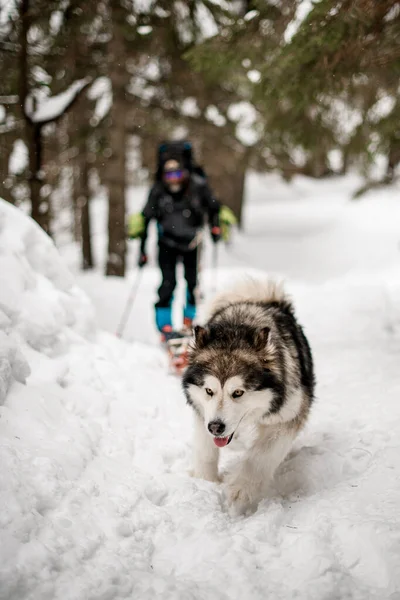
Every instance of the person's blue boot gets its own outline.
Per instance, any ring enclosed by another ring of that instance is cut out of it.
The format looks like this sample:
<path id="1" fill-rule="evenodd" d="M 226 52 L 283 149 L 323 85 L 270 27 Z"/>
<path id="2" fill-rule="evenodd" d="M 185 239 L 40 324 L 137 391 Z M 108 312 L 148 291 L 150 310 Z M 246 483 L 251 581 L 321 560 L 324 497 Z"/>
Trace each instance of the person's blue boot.
<path id="1" fill-rule="evenodd" d="M 157 329 L 161 332 L 166 331 L 173 331 L 172 322 L 172 311 L 171 307 L 155 307 L 155 317 Z"/>

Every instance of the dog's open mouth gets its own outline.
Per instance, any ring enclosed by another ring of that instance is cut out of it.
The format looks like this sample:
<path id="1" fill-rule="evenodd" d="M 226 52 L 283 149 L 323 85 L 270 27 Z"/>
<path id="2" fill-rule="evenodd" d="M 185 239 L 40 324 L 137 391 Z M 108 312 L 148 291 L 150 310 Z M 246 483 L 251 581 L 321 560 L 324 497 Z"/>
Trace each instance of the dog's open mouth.
<path id="1" fill-rule="evenodd" d="M 229 436 L 225 437 L 214 437 L 213 440 L 216 446 L 221 447 L 223 447 L 229 444 L 233 438 L 234 432 Z"/>

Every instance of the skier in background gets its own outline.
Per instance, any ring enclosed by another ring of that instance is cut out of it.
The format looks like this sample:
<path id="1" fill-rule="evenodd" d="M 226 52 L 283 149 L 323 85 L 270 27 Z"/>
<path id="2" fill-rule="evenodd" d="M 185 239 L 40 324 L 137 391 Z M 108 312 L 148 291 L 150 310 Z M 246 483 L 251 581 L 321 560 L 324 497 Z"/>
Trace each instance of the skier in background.
<path id="1" fill-rule="evenodd" d="M 187 285 L 186 303 L 184 309 L 184 328 L 190 332 L 196 313 L 196 288 L 198 277 L 198 255 L 203 233 L 204 224 L 208 222 L 213 242 L 217 244 L 221 236 L 219 215 L 220 205 L 211 192 L 202 169 L 194 164 L 191 144 L 187 142 L 172 142 L 160 144 L 158 151 L 158 165 L 154 184 L 151 188 L 147 202 L 140 216 L 133 214 L 129 227 L 130 238 L 138 237 L 137 233 L 140 229 L 141 244 L 138 265 L 141 269 L 147 262 L 146 242 L 149 223 L 153 219 L 157 221 L 158 235 L 158 262 L 162 275 L 162 283 L 158 290 L 158 300 L 155 306 L 155 320 L 163 342 L 176 336 L 172 320 L 172 307 L 173 295 L 176 285 L 176 269 L 178 261 L 182 261 Z"/>

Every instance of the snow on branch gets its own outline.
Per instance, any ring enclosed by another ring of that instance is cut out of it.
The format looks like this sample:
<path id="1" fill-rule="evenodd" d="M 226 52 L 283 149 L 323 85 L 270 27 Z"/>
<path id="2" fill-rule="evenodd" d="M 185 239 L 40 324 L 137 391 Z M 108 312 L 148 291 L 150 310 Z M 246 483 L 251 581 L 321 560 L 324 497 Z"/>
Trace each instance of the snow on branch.
<path id="1" fill-rule="evenodd" d="M 43 125 L 55 121 L 65 114 L 81 92 L 91 82 L 91 78 L 86 77 L 73 83 L 68 89 L 61 93 L 51 97 L 41 100 L 34 108 L 34 103 L 35 101 L 32 95 L 28 96 L 25 107 L 25 113 L 32 123 L 41 124 Z"/>
<path id="2" fill-rule="evenodd" d="M 242 101 L 230 105 L 227 113 L 228 119 L 236 124 L 236 138 L 245 146 L 249 147 L 255 145 L 259 139 L 259 134 L 256 130 L 257 116 L 257 112 L 254 106 L 250 103 L 246 101 Z"/>
<path id="3" fill-rule="evenodd" d="M 212 122 L 215 126 L 220 127 L 224 126 L 226 123 L 226 118 L 220 112 L 218 108 L 214 105 L 209 105 L 206 110 L 205 112 L 205 116 L 208 121 Z"/>
<path id="4" fill-rule="evenodd" d="M 389 116 L 392 111 L 396 105 L 396 99 L 394 96 L 383 94 L 381 96 L 371 108 L 368 112 L 368 116 L 369 120 L 373 123 L 377 123 L 381 120 Z"/>
<path id="5" fill-rule="evenodd" d="M 285 31 L 284 35 L 284 39 L 286 43 L 290 43 L 290 42 L 299 29 L 301 25 L 313 8 L 315 4 L 321 0 L 301 0 L 297 7 L 295 16 L 293 20 L 289 23 Z"/>
<path id="6" fill-rule="evenodd" d="M 197 103 L 197 99 L 194 97 L 186 97 L 180 104 L 180 111 L 183 116 L 195 117 L 199 117 L 201 113 Z"/>
<path id="7" fill-rule="evenodd" d="M 18 95 L 4 95 L 0 96 L 0 103 L 3 104 L 17 104 L 19 100 L 19 99 Z"/>
<path id="8" fill-rule="evenodd" d="M 195 18 L 197 26 L 199 29 L 199 41 L 203 41 L 209 38 L 213 37 L 218 34 L 218 27 L 213 16 L 211 12 L 204 4 L 200 2 L 196 5 L 195 14 Z"/>
<path id="9" fill-rule="evenodd" d="M 96 101 L 94 115 L 96 122 L 100 122 L 109 113 L 112 103 L 112 87 L 110 79 L 104 76 L 101 76 L 95 80 L 88 92 L 89 99 Z"/>
<path id="10" fill-rule="evenodd" d="M 135 13 L 149 13 L 153 10 L 154 0 L 133 0 L 133 8 Z"/>
<path id="11" fill-rule="evenodd" d="M 23 120 L 16 120 L 12 118 L 8 120 L 4 123 L 0 124 L 0 134 L 3 134 L 11 132 L 22 126 L 24 122 Z"/>

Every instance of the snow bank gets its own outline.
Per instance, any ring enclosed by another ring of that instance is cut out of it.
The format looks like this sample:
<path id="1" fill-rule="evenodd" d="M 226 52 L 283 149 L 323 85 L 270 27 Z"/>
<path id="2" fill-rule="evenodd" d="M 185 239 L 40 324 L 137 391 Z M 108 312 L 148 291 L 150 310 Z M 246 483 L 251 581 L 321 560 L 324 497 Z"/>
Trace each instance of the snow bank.
<path id="1" fill-rule="evenodd" d="M 92 310 L 90 303 L 81 291 L 76 287 L 72 276 L 64 264 L 52 242 L 36 224 L 11 205 L 1 199 L 0 209 L 0 326 L 7 336 L 49 355 L 54 355 L 63 351 L 67 348 L 73 332 L 85 336 L 93 335 L 94 327 L 91 316 Z"/>
<path id="2" fill-rule="evenodd" d="M 20 563 L 16 559 L 17 553 L 23 562 L 20 552 L 22 544 L 26 544 L 40 513 L 55 503 L 65 478 L 64 468 L 70 468 L 72 462 L 83 460 L 71 446 L 68 411 L 62 385 L 68 374 L 68 358 L 72 348 L 79 343 L 89 346 L 95 332 L 92 306 L 84 294 L 75 286 L 74 281 L 51 241 L 37 225 L 10 204 L 0 199 L 0 481 L 0 597 L 8 599 L 24 595 L 18 583 Z M 81 432 L 79 423 L 75 423 L 76 434 L 74 442 L 89 433 Z M 63 452 L 73 457 L 70 461 L 62 457 Z M 7 583 L 2 579 L 6 575 Z"/>
<path id="3" fill-rule="evenodd" d="M 183 405 L 177 380 L 163 381 L 163 391 L 168 397 L 160 404 L 160 392 L 146 390 L 146 382 L 155 378 L 155 369 L 165 373 L 165 358 L 157 349 L 140 346 L 132 347 L 107 334 L 96 332 L 92 316 L 93 308 L 83 293 L 79 291 L 50 239 L 27 217 L 6 202 L 0 201 L 0 583 L 0 600 L 85 600 L 89 598 L 153 598 L 160 590 L 169 593 L 188 588 L 182 582 L 171 585 L 169 576 L 153 573 L 152 558 L 154 546 L 147 534 L 152 531 L 162 534 L 164 519 L 160 514 L 166 483 L 154 481 L 153 474 L 188 452 L 176 442 L 182 422 L 163 429 L 159 420 L 167 422 L 173 402 Z M 186 472 L 180 463 L 178 471 Z"/>
<path id="4" fill-rule="evenodd" d="M 77 336 L 90 337 L 94 331 L 91 305 L 82 292 L 75 286 L 71 275 L 64 265 L 53 244 L 40 228 L 15 208 L 4 201 L 0 199 L 0 404 L 3 404 L 14 382 L 24 384 L 31 371 L 27 358 L 39 356 L 41 352 L 48 360 L 67 352 L 72 342 Z"/>

